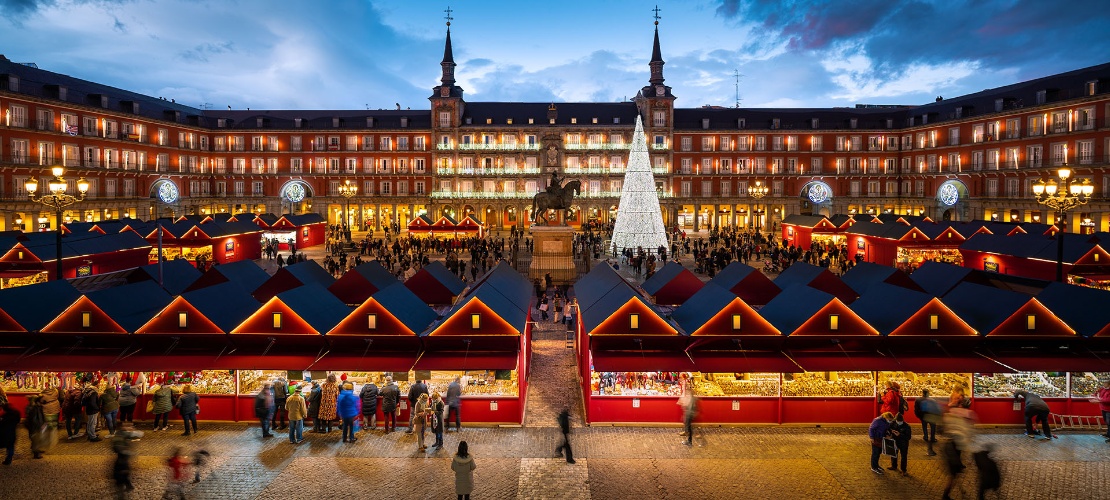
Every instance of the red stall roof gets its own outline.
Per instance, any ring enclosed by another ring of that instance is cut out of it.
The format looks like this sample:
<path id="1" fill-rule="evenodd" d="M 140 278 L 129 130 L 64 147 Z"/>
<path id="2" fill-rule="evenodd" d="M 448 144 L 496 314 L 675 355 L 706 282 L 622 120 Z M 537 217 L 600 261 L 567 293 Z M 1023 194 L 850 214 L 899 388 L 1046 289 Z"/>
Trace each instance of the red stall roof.
<path id="1" fill-rule="evenodd" d="M 653 296 L 655 303 L 672 305 L 683 304 L 705 285 L 703 281 L 679 263 L 669 262 L 644 282 L 641 286 L 649 295 Z"/>

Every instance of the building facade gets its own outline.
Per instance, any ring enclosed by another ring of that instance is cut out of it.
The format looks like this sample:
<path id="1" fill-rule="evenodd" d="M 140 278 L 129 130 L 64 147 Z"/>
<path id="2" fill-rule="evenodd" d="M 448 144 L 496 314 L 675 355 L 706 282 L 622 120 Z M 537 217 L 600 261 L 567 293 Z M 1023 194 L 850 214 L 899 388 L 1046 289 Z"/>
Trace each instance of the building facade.
<path id="1" fill-rule="evenodd" d="M 1031 184 L 1065 166 L 1095 186 L 1092 202 L 1069 214 L 1069 232 L 1110 230 L 1110 63 L 917 106 L 857 106 L 853 108 L 675 108 L 676 96 L 665 83 L 659 33 L 656 27 L 647 83 L 629 103 L 530 103 L 468 102 L 454 78 L 455 63 L 448 29 L 439 85 L 432 89 L 427 110 L 217 110 L 193 108 L 0 59 L 0 228 L 53 229 L 54 213 L 29 200 L 23 184 L 33 176 L 45 187 L 51 165 L 64 165 L 71 192 L 78 177 L 90 182 L 89 198 L 64 212 L 63 219 L 90 221 L 226 212 L 321 213 L 331 222 L 378 230 L 423 215 L 473 216 L 492 229 L 527 226 L 532 217 L 531 197 L 546 187 L 553 173 L 583 182 L 568 223 L 610 223 L 615 216 L 636 116 L 643 118 L 665 224 L 691 231 L 728 225 L 770 231 L 789 214 L 886 213 L 924 215 L 937 220 L 987 219 L 1054 223 L 1054 215 L 1033 199 Z M 342 197 L 339 187 L 348 180 L 359 189 L 353 197 Z M 751 196 L 755 183 L 770 188 L 762 199 Z"/>

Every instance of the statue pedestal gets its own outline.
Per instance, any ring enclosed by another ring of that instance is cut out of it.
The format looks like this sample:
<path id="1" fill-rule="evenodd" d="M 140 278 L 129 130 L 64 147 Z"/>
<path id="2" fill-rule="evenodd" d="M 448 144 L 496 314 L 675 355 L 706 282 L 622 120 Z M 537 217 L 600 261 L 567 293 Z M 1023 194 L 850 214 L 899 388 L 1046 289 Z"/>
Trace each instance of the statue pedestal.
<path id="1" fill-rule="evenodd" d="M 571 226 L 559 225 L 555 226 L 533 225 L 529 230 L 533 237 L 533 251 L 531 264 L 529 270 L 529 278 L 543 280 L 549 273 L 554 284 L 571 284 L 577 279 L 578 272 L 573 257 L 574 230 Z"/>

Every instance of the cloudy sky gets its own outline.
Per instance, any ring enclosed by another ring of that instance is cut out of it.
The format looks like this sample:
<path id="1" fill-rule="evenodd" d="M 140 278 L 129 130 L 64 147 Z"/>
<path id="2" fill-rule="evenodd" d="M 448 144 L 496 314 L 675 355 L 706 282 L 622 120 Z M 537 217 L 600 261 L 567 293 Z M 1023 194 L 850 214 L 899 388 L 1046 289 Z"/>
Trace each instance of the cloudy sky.
<path id="1" fill-rule="evenodd" d="M 34 62 L 41 68 L 199 107 L 273 109 L 427 108 L 431 88 L 438 83 L 447 5 L 453 9 L 452 34 L 458 81 L 470 101 L 622 101 L 646 84 L 651 50 L 653 2 L 626 0 L 535 2 L 523 0 L 210 0 L 0 0 L 0 52 L 15 62 Z M 1083 67 L 1110 62 L 1110 13 L 1105 0 L 828 0 L 659 0 L 661 37 L 666 79 L 683 107 L 736 105 L 736 71 L 742 107 L 825 107 L 872 103 L 919 104 Z"/>

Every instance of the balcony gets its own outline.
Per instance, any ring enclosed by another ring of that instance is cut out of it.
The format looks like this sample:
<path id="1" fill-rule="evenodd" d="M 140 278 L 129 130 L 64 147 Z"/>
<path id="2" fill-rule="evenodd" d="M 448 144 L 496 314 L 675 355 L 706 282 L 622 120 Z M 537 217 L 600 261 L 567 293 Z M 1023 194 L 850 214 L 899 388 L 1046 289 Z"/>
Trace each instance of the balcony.
<path id="1" fill-rule="evenodd" d="M 537 167 L 529 168 L 525 167 L 521 168 L 465 168 L 443 167 L 439 167 L 435 170 L 437 175 L 510 175 L 523 175 L 538 174 L 543 173 L 541 169 Z"/>
<path id="2" fill-rule="evenodd" d="M 493 200 L 529 200 L 537 193 L 517 192 L 484 192 L 482 191 L 464 192 L 442 191 L 438 190 L 431 193 L 431 198 L 438 199 L 449 199 L 468 200 L 472 199 Z M 609 199 L 618 198 L 622 195 L 620 191 L 601 191 L 593 192 L 587 191 L 575 197 L 579 199 Z M 665 192 L 657 192 L 660 199 L 672 198 L 674 196 Z"/>
<path id="3" fill-rule="evenodd" d="M 606 167 L 566 167 L 563 173 L 570 175 L 591 175 L 589 174 L 599 175 L 612 174 L 623 175 L 627 168 L 623 166 L 618 168 Z M 669 173 L 666 167 L 652 167 L 652 173 L 660 175 L 665 175 Z"/>
<path id="4" fill-rule="evenodd" d="M 520 143 L 502 144 L 490 143 L 492 144 L 477 144 L 473 143 L 467 144 L 458 144 L 457 146 L 449 144 L 438 143 L 436 149 L 442 151 L 449 151 L 453 150 L 466 151 L 505 151 L 528 150 L 540 150 L 539 144 L 524 144 Z"/>
<path id="5" fill-rule="evenodd" d="M 563 147 L 567 150 L 628 150 L 631 148 L 631 144 L 620 143 L 616 144 L 612 143 L 589 143 L 585 144 L 567 144 Z"/>

